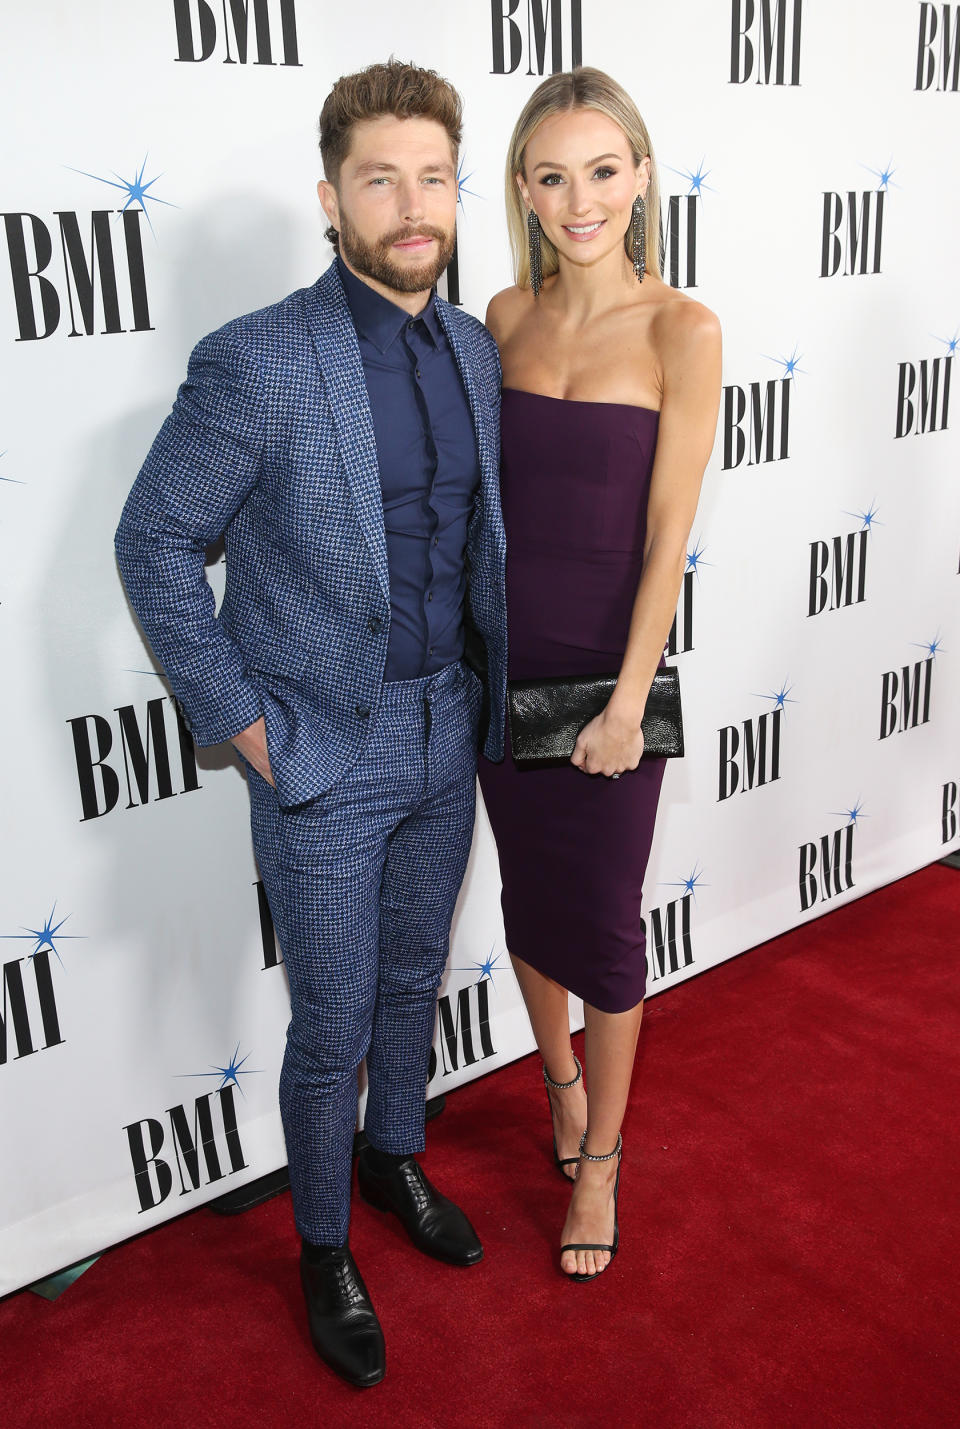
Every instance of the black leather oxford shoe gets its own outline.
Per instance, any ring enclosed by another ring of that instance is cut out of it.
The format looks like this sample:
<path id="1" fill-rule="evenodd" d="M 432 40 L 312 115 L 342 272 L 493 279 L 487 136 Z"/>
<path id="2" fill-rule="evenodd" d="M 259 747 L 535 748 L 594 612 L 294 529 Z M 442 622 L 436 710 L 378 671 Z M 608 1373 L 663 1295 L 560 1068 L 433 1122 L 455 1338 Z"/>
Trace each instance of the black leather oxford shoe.
<path id="1" fill-rule="evenodd" d="M 474 1265 L 483 1258 L 483 1247 L 465 1213 L 432 1186 L 418 1162 L 411 1156 L 387 1174 L 376 1174 L 370 1168 L 362 1151 L 358 1159 L 358 1182 L 360 1193 L 367 1202 L 378 1209 L 396 1215 L 419 1250 L 447 1263 L 460 1266 Z"/>
<path id="2" fill-rule="evenodd" d="M 318 1354 L 337 1374 L 353 1385 L 361 1388 L 371 1386 L 383 1379 L 385 1371 L 385 1348 L 382 1330 L 363 1280 L 348 1248 L 326 1251 L 321 1255 L 301 1253 L 300 1274 L 306 1300 L 311 1340 Z"/>

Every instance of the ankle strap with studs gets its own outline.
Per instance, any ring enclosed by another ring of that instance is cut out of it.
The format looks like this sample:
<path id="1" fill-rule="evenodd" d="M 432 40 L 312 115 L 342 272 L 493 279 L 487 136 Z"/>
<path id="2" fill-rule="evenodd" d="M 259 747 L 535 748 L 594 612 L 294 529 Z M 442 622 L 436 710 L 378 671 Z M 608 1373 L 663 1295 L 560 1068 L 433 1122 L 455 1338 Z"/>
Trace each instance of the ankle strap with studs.
<path id="1" fill-rule="evenodd" d="M 580 1147 L 579 1152 L 580 1158 L 586 1160 L 594 1162 L 604 1162 L 619 1157 L 622 1149 L 622 1135 L 618 1135 L 618 1139 L 615 1148 L 611 1152 L 604 1155 L 596 1155 L 587 1153 L 584 1149 L 587 1133 L 585 1130 L 580 1141 Z"/>
<path id="2" fill-rule="evenodd" d="M 582 1078 L 582 1066 L 574 1053 L 573 1059 L 577 1068 L 576 1076 L 572 1079 L 566 1082 L 557 1082 L 550 1078 L 544 1064 L 543 1071 L 543 1075 L 545 1083 L 548 1087 L 559 1090 L 568 1089 L 579 1083 Z"/>

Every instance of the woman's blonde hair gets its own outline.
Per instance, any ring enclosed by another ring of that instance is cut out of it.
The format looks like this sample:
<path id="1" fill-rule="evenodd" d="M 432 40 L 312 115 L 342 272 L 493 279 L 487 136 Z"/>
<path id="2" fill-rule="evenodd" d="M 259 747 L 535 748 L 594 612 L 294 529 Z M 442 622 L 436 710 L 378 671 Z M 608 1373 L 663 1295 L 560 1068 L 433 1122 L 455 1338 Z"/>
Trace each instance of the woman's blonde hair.
<path id="1" fill-rule="evenodd" d="M 549 77 L 535 90 L 523 108 L 513 132 L 508 150 L 505 189 L 507 219 L 516 281 L 519 287 L 530 287 L 530 268 L 526 206 L 515 178 L 519 172 L 525 177 L 525 151 L 530 139 L 542 123 L 553 115 L 577 109 L 591 109 L 606 115 L 622 130 L 630 145 L 634 165 L 649 155 L 651 162 L 650 178 L 646 196 L 646 268 L 661 277 L 659 250 L 660 204 L 658 173 L 647 128 L 632 99 L 614 79 L 596 68 L 579 67 Z M 545 233 L 541 232 L 542 274 L 546 277 L 557 272 L 559 263 L 556 249 Z M 632 262 L 631 225 L 628 225 L 624 239 L 625 252 Z"/>

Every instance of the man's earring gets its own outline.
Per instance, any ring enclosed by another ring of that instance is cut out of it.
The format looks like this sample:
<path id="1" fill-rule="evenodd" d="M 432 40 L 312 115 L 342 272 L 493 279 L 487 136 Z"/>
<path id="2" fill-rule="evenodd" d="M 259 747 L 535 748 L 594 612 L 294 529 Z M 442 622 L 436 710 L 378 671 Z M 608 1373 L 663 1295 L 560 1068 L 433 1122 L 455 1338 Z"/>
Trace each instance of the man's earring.
<path id="1" fill-rule="evenodd" d="M 644 198 L 638 195 L 635 199 L 632 208 L 631 242 L 633 269 L 639 283 L 643 281 L 646 265 L 646 208 Z"/>
<path id="2" fill-rule="evenodd" d="M 527 219 L 530 273 L 530 284 L 535 298 L 538 296 L 542 286 L 542 269 L 541 230 L 539 220 L 535 211 L 532 206 L 528 211 Z"/>

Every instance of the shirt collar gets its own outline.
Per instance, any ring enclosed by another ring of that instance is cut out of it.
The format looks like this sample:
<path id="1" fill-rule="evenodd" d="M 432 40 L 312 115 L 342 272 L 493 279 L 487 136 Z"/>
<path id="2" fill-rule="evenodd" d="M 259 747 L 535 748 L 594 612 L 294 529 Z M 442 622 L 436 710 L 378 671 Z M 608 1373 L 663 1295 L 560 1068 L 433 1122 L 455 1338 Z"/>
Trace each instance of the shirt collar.
<path id="1" fill-rule="evenodd" d="M 354 323 L 358 333 L 371 342 L 384 354 L 410 320 L 410 315 L 353 274 L 338 255 L 336 261 Z M 427 304 L 417 318 L 423 322 L 435 345 L 439 346 L 442 339 L 442 329 L 435 305 L 435 292 L 432 292 Z"/>

